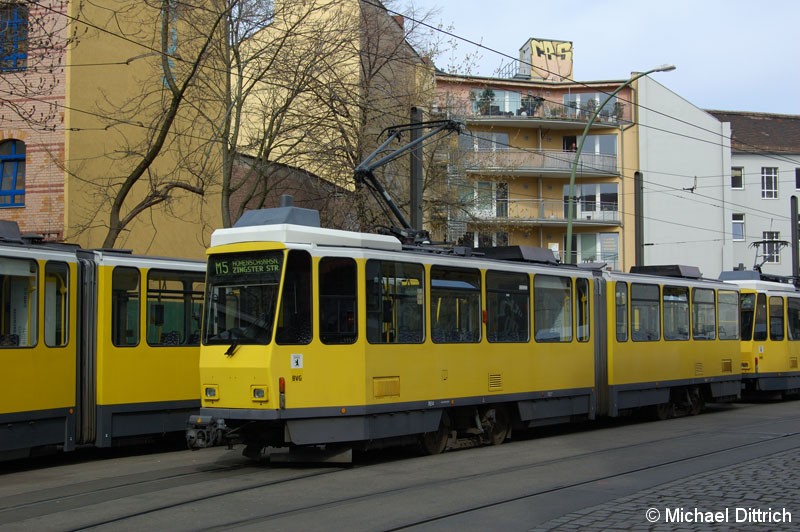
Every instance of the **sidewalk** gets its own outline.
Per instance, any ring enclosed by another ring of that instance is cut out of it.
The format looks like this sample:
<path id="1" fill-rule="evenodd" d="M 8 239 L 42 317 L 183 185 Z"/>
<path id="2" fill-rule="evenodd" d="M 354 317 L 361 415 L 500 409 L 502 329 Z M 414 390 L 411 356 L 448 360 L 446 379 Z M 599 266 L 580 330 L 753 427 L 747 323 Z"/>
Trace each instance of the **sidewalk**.
<path id="1" fill-rule="evenodd" d="M 711 530 L 735 530 L 754 531 L 798 529 L 800 521 L 800 449 L 794 449 L 675 481 L 597 506 L 578 511 L 550 521 L 532 530 L 536 531 L 559 530 L 602 531 L 617 530 L 688 531 Z"/>

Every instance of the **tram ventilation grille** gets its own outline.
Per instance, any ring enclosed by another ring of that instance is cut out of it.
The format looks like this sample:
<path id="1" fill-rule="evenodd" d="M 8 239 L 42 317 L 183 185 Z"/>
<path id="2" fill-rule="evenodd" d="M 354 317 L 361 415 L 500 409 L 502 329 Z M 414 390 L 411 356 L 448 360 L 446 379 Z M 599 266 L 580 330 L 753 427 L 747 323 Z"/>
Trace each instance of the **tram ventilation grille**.
<path id="1" fill-rule="evenodd" d="M 723 359 L 722 362 L 722 372 L 725 373 L 732 373 L 732 369 L 733 365 L 731 359 Z"/>
<path id="2" fill-rule="evenodd" d="M 373 379 L 373 396 L 377 398 L 384 397 L 400 397 L 400 377 L 377 377 Z"/>
<path id="3" fill-rule="evenodd" d="M 695 376 L 702 376 L 704 371 L 703 368 L 703 363 L 696 363 L 695 366 Z"/>
<path id="4" fill-rule="evenodd" d="M 489 391 L 498 391 L 502 390 L 502 376 L 499 374 L 489 374 Z"/>
<path id="5" fill-rule="evenodd" d="M 795 369 L 799 368 L 798 367 L 798 358 L 796 357 L 791 357 L 790 360 L 790 368 Z"/>

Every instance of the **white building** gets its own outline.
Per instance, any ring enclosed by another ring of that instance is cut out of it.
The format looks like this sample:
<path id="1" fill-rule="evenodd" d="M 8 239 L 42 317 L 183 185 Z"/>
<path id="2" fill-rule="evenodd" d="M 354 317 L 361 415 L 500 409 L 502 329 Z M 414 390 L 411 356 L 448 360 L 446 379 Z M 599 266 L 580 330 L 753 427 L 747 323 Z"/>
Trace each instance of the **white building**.
<path id="1" fill-rule="evenodd" d="M 731 155 L 729 146 L 730 124 L 695 106 L 651 77 L 643 77 L 638 82 L 638 112 L 639 168 L 625 170 L 626 176 L 641 177 L 641 186 L 635 186 L 634 196 L 637 207 L 636 264 L 682 264 L 698 266 L 705 277 L 716 278 L 721 271 L 732 268 L 734 255 L 729 234 L 731 216 L 729 194 Z"/>
<path id="2" fill-rule="evenodd" d="M 731 258 L 725 265 L 725 269 L 731 269 L 741 263 L 749 270 L 756 264 L 762 264 L 762 271 L 766 274 L 792 276 L 791 207 L 791 196 L 800 197 L 800 116 L 728 111 L 709 111 L 714 117 L 731 124 L 732 146 L 730 177 L 726 184 L 727 215 L 725 237 L 727 244 L 733 251 Z"/>

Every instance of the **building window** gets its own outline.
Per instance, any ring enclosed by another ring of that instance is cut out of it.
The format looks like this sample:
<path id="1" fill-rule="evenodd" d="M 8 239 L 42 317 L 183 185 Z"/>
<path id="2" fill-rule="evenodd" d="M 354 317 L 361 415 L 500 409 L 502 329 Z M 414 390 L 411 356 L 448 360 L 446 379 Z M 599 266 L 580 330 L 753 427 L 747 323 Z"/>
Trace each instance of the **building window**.
<path id="1" fill-rule="evenodd" d="M 475 132 L 471 135 L 461 135 L 458 140 L 459 148 L 464 151 L 487 152 L 492 152 L 505 150 L 509 150 L 509 137 L 508 133 L 500 132 L 490 132 L 481 131 Z"/>
<path id="2" fill-rule="evenodd" d="M 26 154 L 24 142 L 17 140 L 9 140 L 0 143 L 0 168 L 2 177 L 0 181 L 0 207 L 17 207 L 25 205 L 25 160 Z"/>
<path id="3" fill-rule="evenodd" d="M 496 190 L 495 194 L 496 198 L 496 216 L 499 218 L 508 218 L 508 205 L 509 201 L 508 194 L 508 183 L 502 182 L 496 183 Z"/>
<path id="4" fill-rule="evenodd" d="M 517 92 L 497 89 L 486 88 L 484 89 L 473 89 L 470 93 L 470 97 L 472 104 L 472 111 L 474 114 L 495 116 L 513 116 L 521 106 L 521 94 Z"/>
<path id="5" fill-rule="evenodd" d="M 732 239 L 742 241 L 740 240 L 745 240 L 745 224 L 744 220 L 745 216 L 743 213 L 732 213 Z"/>
<path id="6" fill-rule="evenodd" d="M 577 263 L 587 263 L 598 262 L 605 263 L 613 269 L 619 269 L 619 235 L 616 233 L 580 233 L 572 235 L 572 246 L 573 260 Z M 566 236 L 562 242 L 565 250 L 566 248 Z"/>
<path id="7" fill-rule="evenodd" d="M 499 183 L 488 181 L 476 181 L 474 184 L 474 190 L 467 188 L 461 188 L 459 192 L 460 201 L 466 206 L 470 206 L 472 210 L 472 215 L 483 218 L 508 218 L 508 184 L 503 182 Z"/>
<path id="8" fill-rule="evenodd" d="M 731 167 L 731 189 L 744 189 L 743 171 L 743 167 Z"/>
<path id="9" fill-rule="evenodd" d="M 795 171 L 795 187 L 796 189 L 800 189 L 800 168 L 796 168 Z"/>
<path id="10" fill-rule="evenodd" d="M 765 231 L 763 234 L 763 258 L 765 263 L 780 263 L 780 233 L 773 231 Z"/>
<path id="11" fill-rule="evenodd" d="M 478 181 L 476 184 L 476 190 L 475 203 L 477 210 L 487 213 L 492 210 L 493 196 L 493 182 Z"/>
<path id="12" fill-rule="evenodd" d="M 762 199 L 778 199 L 778 167 L 762 167 L 761 179 L 762 187 Z"/>
<path id="13" fill-rule="evenodd" d="M 0 70 L 5 71 L 26 69 L 27 60 L 28 6 L 21 3 L 7 3 L 0 6 Z"/>

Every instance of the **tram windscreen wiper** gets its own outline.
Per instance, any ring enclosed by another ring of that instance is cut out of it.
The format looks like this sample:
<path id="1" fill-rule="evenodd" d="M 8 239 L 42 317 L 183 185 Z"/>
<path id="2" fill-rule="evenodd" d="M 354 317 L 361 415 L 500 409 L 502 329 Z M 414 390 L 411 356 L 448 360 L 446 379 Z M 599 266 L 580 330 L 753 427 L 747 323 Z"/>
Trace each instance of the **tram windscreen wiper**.
<path id="1" fill-rule="evenodd" d="M 225 352 L 224 354 L 227 356 L 232 356 L 236 353 L 235 352 L 239 345 L 237 341 L 234 341 Z"/>

